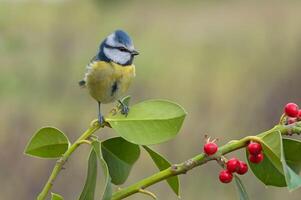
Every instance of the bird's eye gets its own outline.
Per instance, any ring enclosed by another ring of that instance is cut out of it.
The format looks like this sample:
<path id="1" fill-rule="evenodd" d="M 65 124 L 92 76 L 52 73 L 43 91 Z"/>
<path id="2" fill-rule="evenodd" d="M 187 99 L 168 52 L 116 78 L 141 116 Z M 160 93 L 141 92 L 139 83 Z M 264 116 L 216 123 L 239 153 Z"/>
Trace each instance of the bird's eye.
<path id="1" fill-rule="evenodd" d="M 127 52 L 128 50 L 126 48 L 122 47 L 118 47 L 119 50 L 123 52 Z"/>

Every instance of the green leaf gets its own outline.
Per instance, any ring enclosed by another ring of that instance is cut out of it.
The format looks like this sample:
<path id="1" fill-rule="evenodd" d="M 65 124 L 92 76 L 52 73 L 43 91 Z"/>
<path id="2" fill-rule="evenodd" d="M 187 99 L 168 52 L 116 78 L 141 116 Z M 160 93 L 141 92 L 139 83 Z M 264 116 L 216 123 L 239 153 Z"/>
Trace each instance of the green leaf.
<path id="1" fill-rule="evenodd" d="M 93 200 L 95 195 L 96 182 L 97 176 L 97 157 L 96 153 L 94 149 L 91 149 L 91 150 L 88 162 L 88 170 L 86 179 L 84 187 L 79 199 L 80 200 L 85 200 L 90 199 L 88 200 Z"/>
<path id="2" fill-rule="evenodd" d="M 140 150 L 138 145 L 129 142 L 120 137 L 115 137 L 102 142 L 101 148 L 103 157 L 107 164 L 109 169 L 110 175 L 112 179 L 112 183 L 119 185 L 125 182 L 127 178 L 128 177 L 132 167 L 139 157 L 140 153 Z"/>
<path id="3" fill-rule="evenodd" d="M 301 169 L 301 141 L 293 139 L 284 138 L 283 141 L 283 147 L 286 163 L 298 174 L 300 173 Z"/>
<path id="4" fill-rule="evenodd" d="M 283 164 L 285 175 L 286 180 L 288 189 L 291 191 L 292 191 L 299 188 L 301 185 L 301 177 L 292 170 L 289 166 L 284 163 Z"/>
<path id="5" fill-rule="evenodd" d="M 281 156 L 282 140 L 281 133 L 277 131 L 275 131 L 263 136 L 262 138 L 263 150 L 264 153 L 266 157 L 268 157 L 272 162 L 272 163 L 279 172 L 283 173 L 283 171 L 282 164 L 280 160 Z"/>
<path id="6" fill-rule="evenodd" d="M 298 174 L 300 173 L 301 167 L 301 157 L 300 159 L 301 151 L 301 145 L 300 141 L 296 140 L 288 139 L 282 139 L 280 132 L 273 132 L 263 135 L 262 134 L 262 139 L 263 149 L 265 157 L 262 163 L 258 164 L 254 164 L 249 162 L 250 167 L 255 175 L 266 185 L 271 185 L 281 187 L 287 186 L 289 190 L 294 190 L 301 187 L 301 178 Z"/>
<path id="7" fill-rule="evenodd" d="M 111 126 L 119 135 L 132 143 L 146 145 L 161 143 L 169 140 L 176 136 L 180 129 L 183 123 L 186 113 L 182 107 L 175 103 L 169 101 L 163 100 L 149 100 L 137 104 L 131 107 L 129 114 L 125 116 L 119 113 L 114 115 L 112 114 L 105 119 Z"/>
<path id="8" fill-rule="evenodd" d="M 60 195 L 55 193 L 51 193 L 51 200 L 64 200 L 64 198 Z"/>
<path id="9" fill-rule="evenodd" d="M 249 198 L 245 188 L 242 182 L 238 176 L 236 175 L 234 175 L 235 181 L 237 188 L 239 194 L 240 200 L 249 200 Z"/>
<path id="10" fill-rule="evenodd" d="M 101 144 L 100 142 L 95 140 L 95 141 L 92 142 L 92 146 L 100 162 L 100 165 L 102 169 L 104 180 L 105 185 L 104 187 L 104 191 L 102 195 L 102 200 L 111 200 L 112 194 L 112 189 L 111 178 L 109 172 L 109 170 L 107 164 L 103 158 L 102 155 L 101 148 Z"/>
<path id="11" fill-rule="evenodd" d="M 265 185 L 269 185 L 281 187 L 285 187 L 286 183 L 282 166 L 281 159 L 280 161 L 281 155 L 281 150 L 282 140 L 281 135 L 280 133 L 276 131 L 277 132 L 272 132 L 259 136 L 261 137 L 264 155 L 264 159 L 260 164 L 256 164 L 252 163 L 247 159 L 250 167 L 257 178 L 262 181 Z M 246 151 L 247 157 L 249 156 L 248 151 Z"/>
<path id="12" fill-rule="evenodd" d="M 154 162 L 160 171 L 161 171 L 170 167 L 171 165 L 164 157 L 150 148 L 146 146 L 143 146 L 143 147 L 148 153 L 151 157 Z M 174 191 L 177 196 L 179 196 L 179 180 L 178 176 L 174 176 L 167 179 L 166 180 L 169 185 L 173 191 Z"/>
<path id="13" fill-rule="evenodd" d="M 259 164 L 256 164 L 252 163 L 248 160 L 249 165 L 252 171 L 256 177 L 260 180 L 266 185 L 270 185 L 280 187 L 285 187 L 286 185 L 286 183 L 284 175 L 277 170 L 274 166 L 270 160 L 267 156 L 265 156 L 263 161 Z M 247 151 L 247 153 L 247 158 L 249 155 Z"/>
<path id="14" fill-rule="evenodd" d="M 288 139 L 283 139 L 283 152 L 281 158 L 285 175 L 287 186 L 290 191 L 292 191 L 300 187 L 301 187 L 301 177 L 298 175 L 300 171 L 301 160 L 300 156 L 301 150 L 301 145 L 300 141 Z M 291 166 L 288 165 L 289 162 Z"/>
<path id="15" fill-rule="evenodd" d="M 34 156 L 42 158 L 57 158 L 62 156 L 69 147 L 70 143 L 68 139 L 63 132 L 53 127 L 46 127 L 41 129 L 32 137 L 25 150 L 26 155 Z"/>

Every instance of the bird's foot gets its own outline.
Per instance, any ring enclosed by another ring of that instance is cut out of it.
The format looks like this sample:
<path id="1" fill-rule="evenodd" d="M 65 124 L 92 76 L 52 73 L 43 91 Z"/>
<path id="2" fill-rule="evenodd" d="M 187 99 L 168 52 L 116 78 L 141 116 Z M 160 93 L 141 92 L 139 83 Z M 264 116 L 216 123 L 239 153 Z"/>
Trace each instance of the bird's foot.
<path id="1" fill-rule="evenodd" d="M 121 104 L 121 114 L 127 116 L 130 110 L 128 106 L 123 104 Z"/>
<path id="2" fill-rule="evenodd" d="M 104 118 L 100 113 L 98 116 L 98 121 L 101 126 L 104 122 Z"/>

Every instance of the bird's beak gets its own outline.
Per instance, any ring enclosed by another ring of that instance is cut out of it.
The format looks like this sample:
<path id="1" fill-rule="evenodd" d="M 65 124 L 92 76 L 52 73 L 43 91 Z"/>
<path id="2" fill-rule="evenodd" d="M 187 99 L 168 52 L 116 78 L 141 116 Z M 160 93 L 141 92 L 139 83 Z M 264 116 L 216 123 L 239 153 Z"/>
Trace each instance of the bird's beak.
<path id="1" fill-rule="evenodd" d="M 140 54 L 139 53 L 139 52 L 135 50 L 133 50 L 132 52 L 131 50 L 131 55 L 135 56 Z"/>

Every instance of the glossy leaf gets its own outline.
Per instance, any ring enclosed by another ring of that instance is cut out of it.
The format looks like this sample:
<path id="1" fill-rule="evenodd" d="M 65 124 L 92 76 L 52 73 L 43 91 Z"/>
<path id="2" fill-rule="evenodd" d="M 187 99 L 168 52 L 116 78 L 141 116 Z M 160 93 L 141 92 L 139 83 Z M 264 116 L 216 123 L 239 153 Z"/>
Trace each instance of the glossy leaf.
<path id="1" fill-rule="evenodd" d="M 85 200 L 90 199 L 88 200 L 93 200 L 95 195 L 95 191 L 97 178 L 97 157 L 96 153 L 94 149 L 91 149 L 91 150 L 88 162 L 88 170 L 86 179 L 84 187 L 79 199 L 80 200 Z"/>
<path id="2" fill-rule="evenodd" d="M 239 195 L 239 199 L 242 200 L 249 200 L 249 198 L 245 188 L 242 182 L 238 176 L 236 175 L 234 175 L 235 182 Z"/>
<path id="3" fill-rule="evenodd" d="M 264 159 L 261 163 L 257 164 L 251 163 L 248 159 L 248 161 L 250 168 L 256 177 L 266 185 L 268 185 L 280 187 L 285 187 L 286 185 L 285 177 L 284 177 L 283 173 L 280 173 L 275 167 L 267 156 L 266 155 Z M 249 155 L 247 151 L 247 159 Z"/>
<path id="4" fill-rule="evenodd" d="M 261 163 L 257 164 L 251 163 L 248 159 L 249 165 L 250 167 L 257 178 L 262 181 L 265 185 L 269 185 L 281 187 L 285 187 L 286 183 L 280 158 L 281 158 L 281 146 L 282 144 L 281 139 L 282 141 L 281 134 L 278 132 L 272 132 L 261 136 L 264 155 L 264 159 Z M 248 151 L 246 151 L 247 157 L 249 156 Z"/>
<path id="5" fill-rule="evenodd" d="M 300 141 L 289 139 L 283 139 L 283 153 L 281 158 L 285 175 L 285 177 L 288 189 L 291 191 L 301 187 L 301 177 L 298 175 L 300 171 L 301 161 L 300 155 L 301 151 L 301 145 Z M 289 166 L 289 162 L 290 164 L 292 166 Z"/>
<path id="6" fill-rule="evenodd" d="M 265 158 L 262 163 L 258 164 L 254 164 L 249 162 L 250 167 L 255 175 L 266 185 L 271 185 L 281 187 L 287 186 L 289 190 L 293 190 L 299 188 L 301 185 L 301 178 L 299 175 L 301 167 L 301 159 L 299 155 L 301 155 L 301 145 L 300 141 L 296 140 L 288 139 L 282 139 L 280 132 L 273 132 L 261 136 L 263 141 L 263 149 L 265 156 Z M 278 155 L 280 151 L 280 156 Z"/>
<path id="7" fill-rule="evenodd" d="M 111 126 L 120 136 L 133 143 L 138 144 L 145 145 L 161 143 L 169 140 L 176 136 L 180 129 L 183 123 L 186 113 L 182 107 L 175 103 L 169 101 L 163 100 L 149 100 L 137 104 L 131 107 L 129 114 L 125 116 L 119 113 L 115 114 L 111 114 L 106 120 Z"/>
<path id="8" fill-rule="evenodd" d="M 292 169 L 298 174 L 300 173 L 301 169 L 301 141 L 293 139 L 284 138 L 283 141 L 283 148 L 286 162 L 290 167 Z"/>
<path id="9" fill-rule="evenodd" d="M 26 155 L 34 156 L 42 158 L 57 158 L 62 156 L 68 148 L 70 143 L 68 139 L 63 132 L 53 127 L 46 127 L 41 129 L 32 137 L 25 150 Z"/>
<path id="10" fill-rule="evenodd" d="M 143 147 L 148 153 L 151 157 L 154 162 L 160 171 L 161 171 L 170 167 L 171 165 L 167 159 L 166 159 L 161 155 L 150 148 L 146 146 L 143 146 Z M 179 180 L 178 176 L 173 176 L 175 177 L 171 177 L 166 180 L 168 184 L 171 188 L 176 194 L 178 197 L 179 195 Z"/>
<path id="11" fill-rule="evenodd" d="M 55 193 L 51 193 L 51 200 L 64 200 L 64 198 L 60 195 Z"/>
<path id="12" fill-rule="evenodd" d="M 283 173 L 283 170 L 281 160 L 280 161 L 281 156 L 282 140 L 281 133 L 276 131 L 265 135 L 262 137 L 262 141 L 263 151 L 266 157 L 270 158 L 269 159 L 277 170 L 281 173 Z"/>
<path id="13" fill-rule="evenodd" d="M 120 137 L 115 137 L 102 142 L 101 148 L 103 157 L 107 164 L 109 169 L 110 175 L 112 179 L 112 183 L 119 185 L 125 182 L 132 168 L 132 167 L 139 157 L 140 153 L 139 145 L 133 144 Z"/>
<path id="14" fill-rule="evenodd" d="M 92 144 L 92 146 L 96 154 L 98 159 L 99 159 L 100 166 L 102 169 L 104 181 L 103 181 L 105 185 L 104 186 L 104 190 L 102 196 L 102 200 L 111 200 L 112 194 L 112 189 L 111 178 L 109 172 L 109 170 L 107 164 L 103 158 L 102 156 L 101 147 L 101 143 L 98 141 L 93 141 Z"/>

